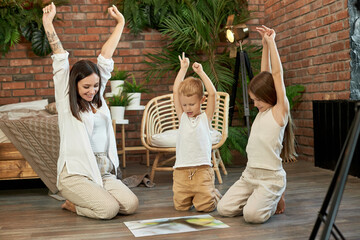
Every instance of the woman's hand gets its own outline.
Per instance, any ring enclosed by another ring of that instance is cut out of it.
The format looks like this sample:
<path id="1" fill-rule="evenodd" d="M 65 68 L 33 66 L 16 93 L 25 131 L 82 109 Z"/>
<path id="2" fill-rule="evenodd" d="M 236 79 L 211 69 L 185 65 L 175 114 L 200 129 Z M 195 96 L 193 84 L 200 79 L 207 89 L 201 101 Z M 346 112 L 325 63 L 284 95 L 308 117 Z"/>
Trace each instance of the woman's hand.
<path id="1" fill-rule="evenodd" d="M 201 64 L 196 62 L 194 63 L 193 63 L 192 67 L 195 73 L 199 74 L 198 75 L 203 72 L 203 69 Z"/>
<path id="2" fill-rule="evenodd" d="M 185 53 L 183 51 L 182 56 L 183 57 L 178 56 L 180 61 L 180 64 L 181 68 L 186 68 L 186 70 L 189 66 L 190 62 L 189 58 L 185 57 Z"/>
<path id="3" fill-rule="evenodd" d="M 115 5 L 111 5 L 113 6 L 108 8 L 108 12 L 112 18 L 116 20 L 118 24 L 120 24 L 125 25 L 125 21 L 124 17 L 119 11 Z"/>
<path id="4" fill-rule="evenodd" d="M 56 7 L 53 2 L 52 3 L 46 6 L 42 9 L 43 11 L 43 16 L 42 18 L 44 26 L 46 24 L 52 23 L 54 18 L 56 14 Z"/>

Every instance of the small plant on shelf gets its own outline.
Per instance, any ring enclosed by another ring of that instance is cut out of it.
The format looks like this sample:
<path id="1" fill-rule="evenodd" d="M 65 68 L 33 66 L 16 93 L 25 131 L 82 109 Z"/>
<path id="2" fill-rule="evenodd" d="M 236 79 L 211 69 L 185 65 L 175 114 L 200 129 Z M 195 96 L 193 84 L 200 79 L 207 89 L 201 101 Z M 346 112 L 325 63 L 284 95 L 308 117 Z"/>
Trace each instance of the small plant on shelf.
<path id="1" fill-rule="evenodd" d="M 130 75 L 128 71 L 115 69 L 114 70 L 110 79 L 109 79 L 110 81 L 117 80 L 126 80 Z"/>
<path id="2" fill-rule="evenodd" d="M 123 90 L 128 93 L 147 93 L 150 91 L 142 84 L 137 84 L 137 83 L 133 74 L 132 75 L 132 82 L 126 81 L 124 83 Z"/>
<path id="3" fill-rule="evenodd" d="M 121 106 L 125 107 L 128 106 L 131 101 L 131 97 L 125 92 L 123 92 L 119 95 L 113 95 L 112 97 L 108 98 L 109 104 L 111 106 Z"/>

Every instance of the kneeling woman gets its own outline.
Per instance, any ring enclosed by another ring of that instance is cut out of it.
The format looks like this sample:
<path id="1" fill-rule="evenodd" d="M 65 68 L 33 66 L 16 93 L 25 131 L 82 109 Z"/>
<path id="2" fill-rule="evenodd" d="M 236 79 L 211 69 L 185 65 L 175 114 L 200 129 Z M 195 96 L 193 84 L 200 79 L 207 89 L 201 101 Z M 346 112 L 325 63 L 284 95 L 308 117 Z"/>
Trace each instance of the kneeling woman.
<path id="1" fill-rule="evenodd" d="M 119 214 L 131 214 L 135 212 L 138 206 L 138 200 L 134 193 L 118 179 L 116 179 L 117 168 L 119 164 L 114 133 L 112 127 L 110 113 L 103 96 L 106 84 L 111 75 L 114 64 L 112 56 L 120 39 L 124 26 L 125 21 L 123 16 L 114 5 L 107 10 L 111 17 L 116 20 L 117 24 L 108 40 L 104 44 L 97 59 L 97 64 L 86 60 L 82 60 L 75 63 L 69 72 L 68 52 L 64 50 L 53 26 L 53 20 L 56 14 L 56 8 L 53 3 L 43 8 L 43 23 L 49 42 L 54 54 L 52 55 L 54 76 L 55 96 L 58 114 L 58 120 L 60 135 L 60 150 L 57 168 L 57 186 L 62 196 L 68 200 L 61 206 L 65 209 L 75 212 L 79 215 L 99 219 L 110 219 Z"/>

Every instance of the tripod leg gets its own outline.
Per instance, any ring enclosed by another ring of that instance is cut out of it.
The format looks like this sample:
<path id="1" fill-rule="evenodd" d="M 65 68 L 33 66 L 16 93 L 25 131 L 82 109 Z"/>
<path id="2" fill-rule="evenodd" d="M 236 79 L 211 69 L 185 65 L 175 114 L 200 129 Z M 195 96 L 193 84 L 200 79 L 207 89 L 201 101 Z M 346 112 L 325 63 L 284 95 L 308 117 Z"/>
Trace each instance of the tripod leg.
<path id="1" fill-rule="evenodd" d="M 321 208 L 319 212 L 318 217 L 316 221 L 312 231 L 309 239 L 311 240 L 315 239 L 315 238 L 320 227 L 320 225 L 326 215 L 326 211 L 334 191 L 335 186 L 337 182 L 340 170 L 344 157 L 344 153 L 349 141 L 350 135 L 351 134 L 348 134 L 343 145 L 342 149 L 337 162 L 332 180 L 329 187 Z M 349 129 L 349 133 L 353 131 L 354 125 L 354 121 Z"/>
<path id="2" fill-rule="evenodd" d="M 360 112 L 358 108 L 357 110 L 353 124 L 354 129 L 350 134 L 349 143 L 346 148 L 344 156 L 344 160 L 342 163 L 339 178 L 340 182 L 336 185 L 335 192 L 335 196 L 331 204 L 328 216 L 326 220 L 325 225 L 321 239 L 329 239 L 332 227 L 334 223 L 338 210 L 344 190 L 347 177 L 352 160 L 358 139 L 360 132 Z"/>
<path id="3" fill-rule="evenodd" d="M 240 55 L 239 51 L 237 51 L 235 67 L 234 74 L 234 82 L 232 86 L 232 92 L 230 98 L 229 115 L 229 126 L 231 126 L 234 112 L 235 104 L 237 90 L 239 75 L 240 68 L 239 70 L 240 62 Z"/>
<path id="4" fill-rule="evenodd" d="M 248 135 L 250 135 L 250 131 L 249 114 L 250 116 L 249 109 L 248 92 L 247 87 L 246 68 L 246 60 L 245 56 L 244 51 L 241 50 L 240 53 L 240 63 L 241 69 L 242 83 L 244 110 L 244 116 L 245 116 L 248 133 Z"/>

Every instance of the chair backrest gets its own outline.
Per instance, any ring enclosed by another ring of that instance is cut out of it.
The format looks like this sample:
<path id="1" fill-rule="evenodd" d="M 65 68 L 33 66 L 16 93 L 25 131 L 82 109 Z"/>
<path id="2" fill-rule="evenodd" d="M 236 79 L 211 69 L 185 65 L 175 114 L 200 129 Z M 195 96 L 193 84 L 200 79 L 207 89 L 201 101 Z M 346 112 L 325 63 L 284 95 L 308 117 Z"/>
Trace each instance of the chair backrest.
<path id="1" fill-rule="evenodd" d="M 177 129 L 179 126 L 179 121 L 176 114 L 173 98 L 173 94 L 168 94 L 160 96 L 151 99 L 146 106 L 143 115 L 141 127 L 141 140 L 143 145 L 148 149 L 152 151 L 175 152 L 175 147 L 168 148 L 162 147 L 156 147 L 151 145 L 151 137 L 155 134 L 161 133 L 173 129 Z M 212 148 L 216 149 L 223 145 L 227 138 L 228 134 L 228 121 L 229 99 L 229 94 L 224 92 L 217 92 L 216 102 L 216 106 L 212 122 L 212 127 L 221 133 L 222 137 L 219 143 L 213 145 Z M 202 106 L 202 110 L 206 110 L 207 98 Z"/>

